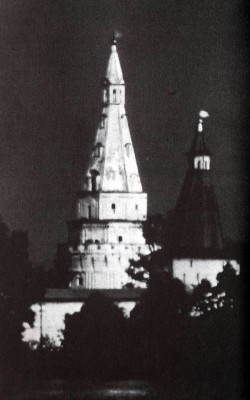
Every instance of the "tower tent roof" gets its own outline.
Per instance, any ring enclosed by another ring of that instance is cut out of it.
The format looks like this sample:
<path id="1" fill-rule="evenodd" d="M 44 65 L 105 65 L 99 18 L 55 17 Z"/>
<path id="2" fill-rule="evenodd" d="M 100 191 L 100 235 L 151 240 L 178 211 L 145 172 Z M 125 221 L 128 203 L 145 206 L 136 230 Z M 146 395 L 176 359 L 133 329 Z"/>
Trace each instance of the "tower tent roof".
<path id="1" fill-rule="evenodd" d="M 223 248 L 223 238 L 218 205 L 214 188 L 211 179 L 211 173 L 210 168 L 204 168 L 204 166 L 195 163 L 194 160 L 197 155 L 205 155 L 209 156 L 209 152 L 207 148 L 203 130 L 197 132 L 193 141 L 189 155 L 190 156 L 188 169 L 186 175 L 177 203 L 175 211 L 174 224 L 173 246 L 177 249 L 200 249 L 198 251 L 210 249 L 219 249 Z"/>
<path id="2" fill-rule="evenodd" d="M 175 237 L 175 246 L 178 248 L 215 249 L 223 248 L 223 239 L 218 206 L 214 188 L 205 174 L 209 174 L 209 171 L 188 171 L 177 203 L 175 219 L 175 228 L 176 232 Z"/>
<path id="3" fill-rule="evenodd" d="M 124 84 L 123 75 L 117 50 L 116 43 L 114 40 L 111 46 L 111 51 L 106 72 L 106 76 L 105 76 L 109 83 L 114 84 Z"/>
<path id="4" fill-rule="evenodd" d="M 211 155 L 211 154 L 206 144 L 204 132 L 203 131 L 201 132 L 197 132 L 193 140 L 191 148 L 189 153 L 192 158 L 192 156 L 203 155 Z"/>
<path id="5" fill-rule="evenodd" d="M 137 193 L 142 192 L 142 188 L 136 160 L 131 137 L 125 109 L 125 88 L 123 76 L 117 51 L 115 41 L 113 42 L 107 68 L 106 79 L 102 88 L 103 96 L 103 105 L 100 122 L 97 130 L 88 168 L 83 186 L 83 190 L 90 191 L 111 192 Z M 118 84 L 123 86 L 117 87 Z"/>

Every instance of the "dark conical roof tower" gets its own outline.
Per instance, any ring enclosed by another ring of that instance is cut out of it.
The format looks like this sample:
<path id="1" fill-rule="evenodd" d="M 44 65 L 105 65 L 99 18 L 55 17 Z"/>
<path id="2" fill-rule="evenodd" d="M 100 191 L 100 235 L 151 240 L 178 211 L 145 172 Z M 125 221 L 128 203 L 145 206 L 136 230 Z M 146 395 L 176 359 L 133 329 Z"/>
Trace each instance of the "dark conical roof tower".
<path id="1" fill-rule="evenodd" d="M 211 178 L 210 163 L 211 165 L 211 155 L 206 145 L 203 127 L 203 118 L 209 115 L 202 110 L 198 124 L 198 128 L 188 155 L 188 160 L 189 164 L 185 179 L 178 199 L 175 212 L 174 225 L 173 245 L 176 250 L 195 250 L 200 252 L 209 250 L 218 250 L 223 248 L 223 237 L 217 200 Z"/>

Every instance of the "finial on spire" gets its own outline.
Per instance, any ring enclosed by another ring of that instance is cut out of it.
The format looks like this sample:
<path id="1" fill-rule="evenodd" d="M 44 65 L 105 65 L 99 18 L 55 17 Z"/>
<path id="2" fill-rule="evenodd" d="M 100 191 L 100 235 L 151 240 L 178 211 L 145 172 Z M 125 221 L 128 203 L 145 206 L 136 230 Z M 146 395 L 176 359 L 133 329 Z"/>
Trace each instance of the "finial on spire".
<path id="1" fill-rule="evenodd" d="M 113 35 L 112 42 L 111 40 L 112 45 L 116 45 L 117 41 L 116 40 L 116 33 L 114 29 L 113 31 Z"/>
<path id="2" fill-rule="evenodd" d="M 119 40 L 122 36 L 122 33 L 114 29 L 113 30 L 113 35 L 112 42 L 110 42 L 114 45 L 116 45 L 117 41 L 118 38 Z"/>
<path id="3" fill-rule="evenodd" d="M 198 131 L 199 133 L 203 132 L 203 119 L 207 118 L 209 117 L 209 113 L 203 110 L 202 109 L 199 113 L 199 117 L 200 117 L 198 121 Z"/>

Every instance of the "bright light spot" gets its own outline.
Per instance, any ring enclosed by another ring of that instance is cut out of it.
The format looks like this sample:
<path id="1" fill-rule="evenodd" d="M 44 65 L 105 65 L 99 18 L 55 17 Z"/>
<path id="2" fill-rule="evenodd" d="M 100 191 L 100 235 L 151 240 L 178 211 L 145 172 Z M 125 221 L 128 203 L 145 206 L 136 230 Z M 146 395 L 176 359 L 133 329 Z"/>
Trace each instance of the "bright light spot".
<path id="1" fill-rule="evenodd" d="M 204 118 L 205 118 L 209 117 L 209 113 L 203 110 L 202 109 L 199 113 L 199 117 Z"/>

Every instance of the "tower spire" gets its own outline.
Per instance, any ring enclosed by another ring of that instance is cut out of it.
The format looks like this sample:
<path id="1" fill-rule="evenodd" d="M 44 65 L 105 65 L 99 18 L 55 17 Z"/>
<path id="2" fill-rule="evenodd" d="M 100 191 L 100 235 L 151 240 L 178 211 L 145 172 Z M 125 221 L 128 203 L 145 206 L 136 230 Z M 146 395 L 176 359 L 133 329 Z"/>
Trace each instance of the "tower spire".
<path id="1" fill-rule="evenodd" d="M 103 105 L 100 123 L 96 135 L 93 151 L 91 157 L 90 164 L 85 178 L 83 190 L 88 191 L 111 192 L 138 193 L 142 192 L 142 188 L 133 147 L 125 109 L 125 84 L 116 45 L 116 35 L 115 30 L 111 46 L 111 51 L 102 90 L 102 95 Z"/>
<path id="2" fill-rule="evenodd" d="M 200 111 L 199 115 L 197 132 L 194 138 L 189 156 L 189 167 L 178 199 L 175 214 L 174 243 L 181 248 L 197 248 L 201 249 L 212 248 L 221 248 L 223 244 L 223 238 L 219 214 L 218 206 L 214 189 L 210 177 L 210 153 L 207 148 L 205 141 L 203 127 L 203 119 L 208 117 L 207 111 Z"/>
<path id="3" fill-rule="evenodd" d="M 143 193 L 125 110 L 125 85 L 116 45 L 116 37 L 115 32 L 111 45 L 111 51 L 102 88 L 102 111 L 91 153 L 90 160 L 77 203 L 76 219 L 69 223 L 69 238 L 71 257 L 70 268 L 72 275 L 70 286 L 92 289 L 119 289 L 130 280 L 126 272 L 130 259 L 138 259 L 138 254 L 148 254 L 150 250 L 143 237 L 142 222 L 147 218 L 147 194 Z"/>
<path id="4" fill-rule="evenodd" d="M 203 120 L 209 117 L 209 115 L 207 111 L 202 110 L 199 113 L 197 132 L 194 138 L 191 150 L 189 153 L 190 159 L 190 164 L 194 169 L 199 170 L 209 170 L 210 168 L 210 153 L 208 149 L 206 144 L 204 131 Z"/>
<path id="5" fill-rule="evenodd" d="M 115 31 L 114 30 L 113 37 L 113 38 L 111 42 L 111 52 L 108 63 L 105 77 L 107 81 L 111 84 L 124 84 L 123 75 L 117 50 L 117 44 Z"/>

